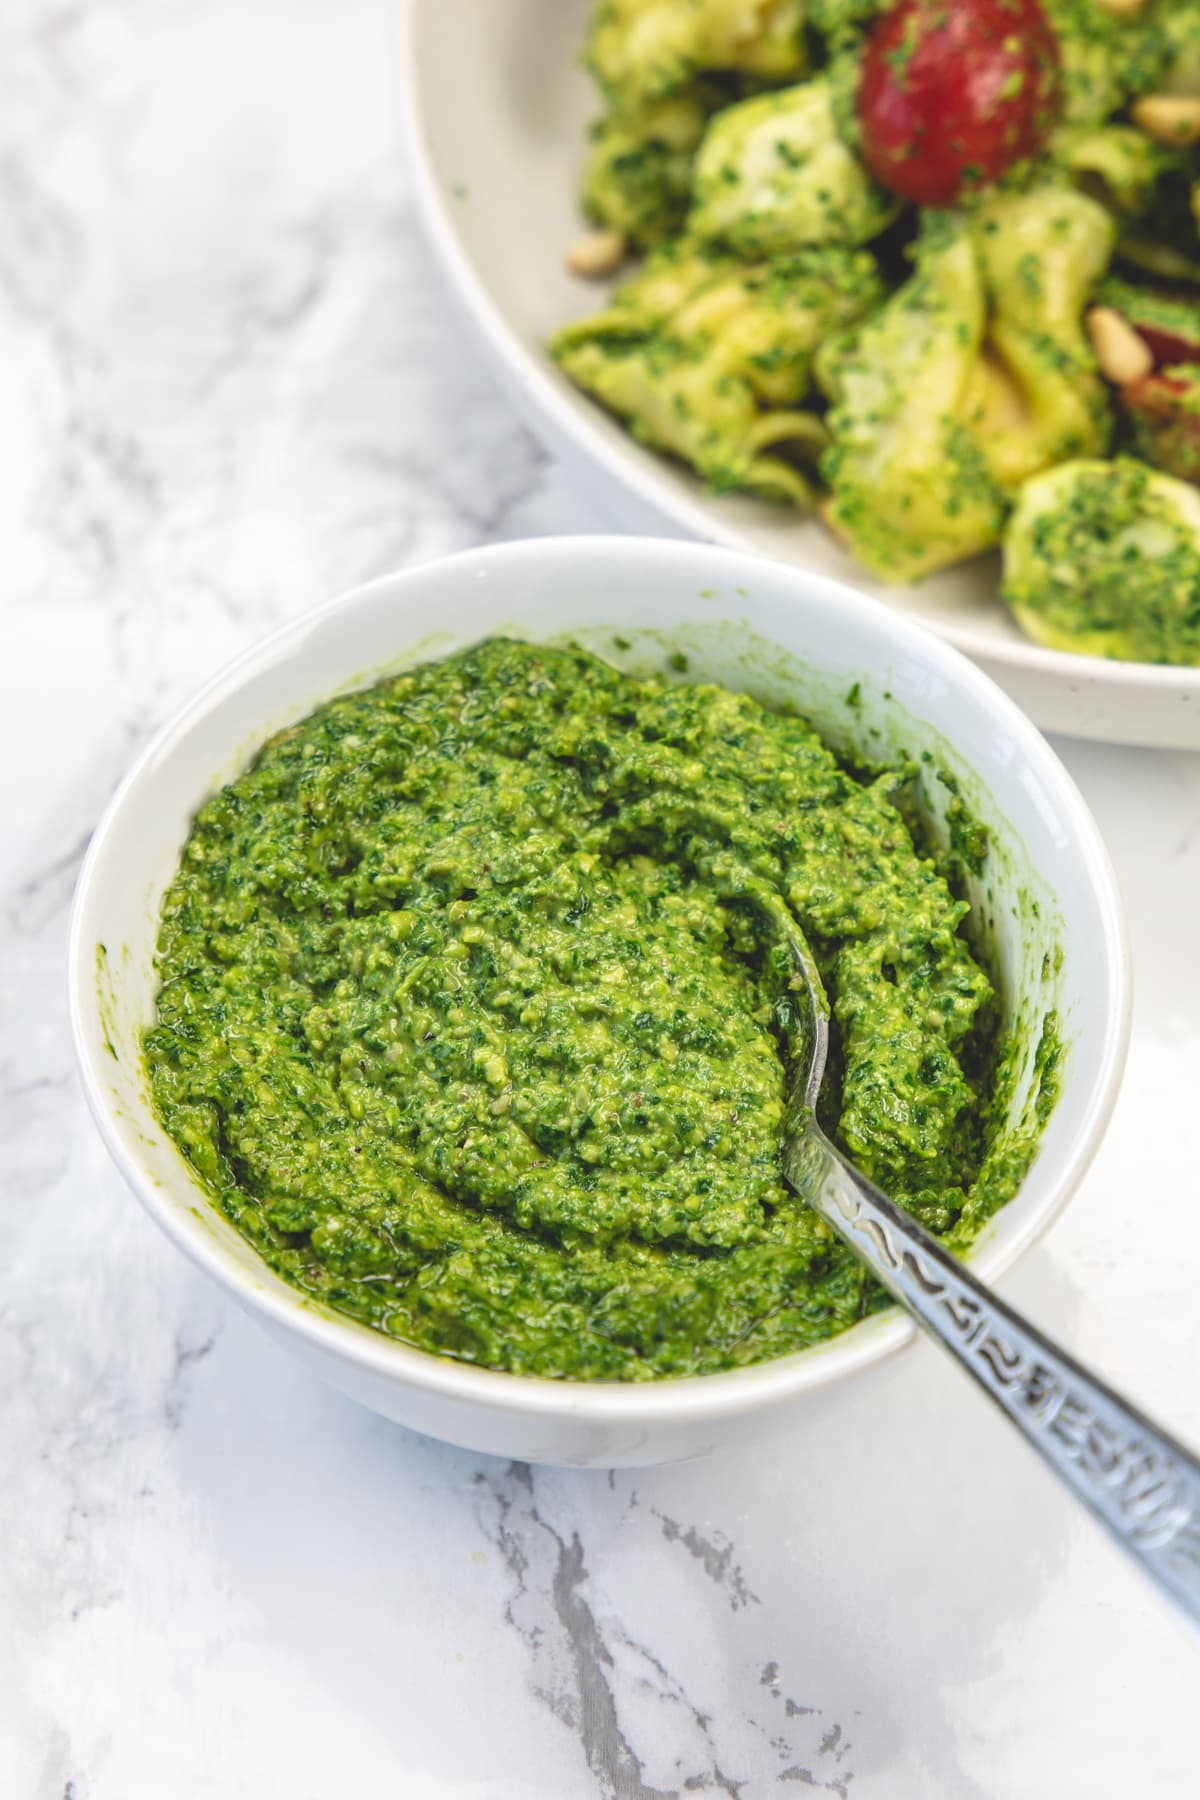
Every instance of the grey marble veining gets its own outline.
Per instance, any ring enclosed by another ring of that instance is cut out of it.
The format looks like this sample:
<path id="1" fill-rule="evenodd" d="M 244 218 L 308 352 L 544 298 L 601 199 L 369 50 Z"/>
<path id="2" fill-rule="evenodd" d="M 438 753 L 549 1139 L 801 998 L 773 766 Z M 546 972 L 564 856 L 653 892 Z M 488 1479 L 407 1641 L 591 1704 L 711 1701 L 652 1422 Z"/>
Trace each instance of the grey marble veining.
<path id="1" fill-rule="evenodd" d="M 124 1193 L 85 1114 L 72 1071 L 62 966 L 71 888 L 92 826 L 137 746 L 204 677 L 271 626 L 372 573 L 497 536 L 600 527 L 490 382 L 420 242 L 396 145 L 392 21 L 387 1 L 7 3 L 0 11 L 0 546 L 3 552 L 3 847 L 0 874 L 0 1784 L 3 1800 L 306 1800 L 369 1792 L 433 1800 L 827 1793 L 855 1800 L 1186 1794 L 1200 1759 L 1193 1652 L 1145 1592 L 951 1372 L 920 1348 L 811 1409 L 793 1436 L 731 1461 L 610 1476 L 508 1467 L 405 1434 L 316 1387 L 179 1258 Z M 1194 941 L 1200 874 L 1200 778 L 1194 758 L 1066 749 L 1106 829 L 1131 906 L 1141 987 L 1130 1079 L 1101 1161 L 1072 1210 L 1010 1283 L 1018 1300 L 1198 1439 L 1200 1324 L 1193 1301 L 1200 1219 L 1179 1174 L 1197 1166 L 1200 984 Z"/>

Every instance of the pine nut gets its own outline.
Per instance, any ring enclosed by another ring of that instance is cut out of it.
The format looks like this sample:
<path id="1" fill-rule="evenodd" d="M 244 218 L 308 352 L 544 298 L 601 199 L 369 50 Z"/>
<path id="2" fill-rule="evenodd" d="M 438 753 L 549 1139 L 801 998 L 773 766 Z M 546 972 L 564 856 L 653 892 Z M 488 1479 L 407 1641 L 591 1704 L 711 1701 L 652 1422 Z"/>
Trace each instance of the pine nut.
<path id="1" fill-rule="evenodd" d="M 571 246 L 566 257 L 566 267 L 573 274 L 590 279 L 599 279 L 614 273 L 624 259 L 626 251 L 625 238 L 616 230 L 602 229 L 584 235 Z"/>
<path id="2" fill-rule="evenodd" d="M 1200 141 L 1200 96 L 1155 94 L 1137 100 L 1131 108 L 1132 117 L 1141 130 L 1158 142 L 1173 147 L 1182 147 Z"/>
<path id="3" fill-rule="evenodd" d="M 1101 372 L 1108 381 L 1121 387 L 1152 372 L 1154 363 L 1150 349 L 1133 327 L 1116 310 L 1098 305 L 1087 314 L 1087 329 Z"/>

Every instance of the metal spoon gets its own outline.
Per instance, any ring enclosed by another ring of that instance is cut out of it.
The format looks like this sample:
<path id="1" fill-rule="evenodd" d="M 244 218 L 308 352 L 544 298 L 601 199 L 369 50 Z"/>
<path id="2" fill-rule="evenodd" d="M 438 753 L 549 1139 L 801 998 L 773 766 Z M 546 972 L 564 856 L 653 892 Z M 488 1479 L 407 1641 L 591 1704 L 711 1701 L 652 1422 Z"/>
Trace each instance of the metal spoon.
<path id="1" fill-rule="evenodd" d="M 782 1163 L 785 1179 L 827 1222 L 921 1326 L 969 1372 L 1068 1487 L 1096 1514 L 1131 1557 L 1163 1588 L 1188 1619 L 1200 1626 L 1200 1461 L 997 1298 L 925 1230 L 858 1171 L 832 1144 L 818 1123 L 815 1108 L 824 1075 L 828 1043 L 827 1009 L 823 987 L 807 946 L 791 935 L 800 1055 L 787 1113 Z"/>

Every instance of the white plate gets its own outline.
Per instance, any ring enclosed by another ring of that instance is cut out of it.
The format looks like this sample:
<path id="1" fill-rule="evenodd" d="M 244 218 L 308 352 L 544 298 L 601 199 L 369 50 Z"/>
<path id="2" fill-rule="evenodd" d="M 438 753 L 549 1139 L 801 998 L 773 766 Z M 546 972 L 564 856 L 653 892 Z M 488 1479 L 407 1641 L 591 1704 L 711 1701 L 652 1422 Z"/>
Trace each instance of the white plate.
<path id="1" fill-rule="evenodd" d="M 908 589 L 881 588 L 851 562 L 822 527 L 751 499 L 709 496 L 688 474 L 645 451 L 562 378 L 544 349 L 547 339 L 563 322 L 599 307 L 603 291 L 564 273 L 563 250 L 582 230 L 577 198 L 587 122 L 597 111 L 595 94 L 578 61 L 591 0 L 401 0 L 406 132 L 419 203 L 433 243 L 493 362 L 531 422 L 568 461 L 578 482 L 602 504 L 621 497 L 624 517 L 639 528 L 662 530 L 663 523 L 710 541 L 769 556 L 850 583 L 927 626 L 981 664 L 1044 728 L 1085 737 L 1165 747 L 1200 748 L 1200 670 L 1118 663 L 1043 650 L 1020 635 L 997 597 L 996 559 L 987 557 Z"/>

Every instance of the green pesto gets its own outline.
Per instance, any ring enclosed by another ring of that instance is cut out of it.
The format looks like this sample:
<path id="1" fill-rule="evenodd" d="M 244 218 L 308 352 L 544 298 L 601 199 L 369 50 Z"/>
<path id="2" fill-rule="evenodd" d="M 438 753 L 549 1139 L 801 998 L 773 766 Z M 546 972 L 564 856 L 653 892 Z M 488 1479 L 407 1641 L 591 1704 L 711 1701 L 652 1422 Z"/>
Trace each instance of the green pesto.
<path id="1" fill-rule="evenodd" d="M 330 702 L 276 738 L 200 811 L 161 911 L 158 1019 L 144 1043 L 156 1112 L 224 1214 L 281 1276 L 310 1296 L 413 1346 L 495 1368 L 564 1378 L 629 1380 L 724 1370 L 827 1339 L 886 1302 L 821 1220 L 782 1186 L 779 1169 L 791 1017 L 784 932 L 798 925 L 814 948 L 831 1000 L 834 1048 L 823 1116 L 840 1145 L 917 1216 L 961 1248 L 1018 1185 L 1042 1121 L 1002 1130 L 1021 1045 L 998 1042 L 990 985 L 964 934 L 965 906 L 914 831 L 905 773 L 844 766 L 806 722 L 722 689 L 631 678 L 585 652 L 495 640 Z M 963 838 L 958 854 L 984 855 L 983 840 Z"/>

